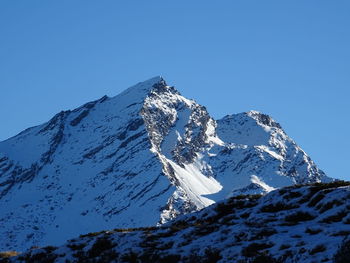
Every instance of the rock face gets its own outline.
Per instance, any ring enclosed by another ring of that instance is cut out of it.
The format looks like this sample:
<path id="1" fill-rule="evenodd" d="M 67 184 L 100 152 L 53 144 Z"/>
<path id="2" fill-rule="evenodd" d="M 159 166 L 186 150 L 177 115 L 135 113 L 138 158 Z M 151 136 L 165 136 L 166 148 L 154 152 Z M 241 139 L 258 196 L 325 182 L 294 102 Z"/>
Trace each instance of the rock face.
<path id="1" fill-rule="evenodd" d="M 166 222 L 181 214 L 199 210 L 219 200 L 240 194 L 264 193 L 280 187 L 293 184 L 331 181 L 325 175 L 293 140 L 289 138 L 278 124 L 268 116 L 255 111 L 227 116 L 217 121 L 210 117 L 205 108 L 194 101 L 184 98 L 177 90 L 167 85 L 160 76 L 138 84 L 111 98 L 105 96 L 71 111 L 62 111 L 46 123 L 26 130 L 14 137 L 0 143 L 0 219 L 1 229 L 0 250 L 23 250 L 35 245 L 58 244 L 79 234 L 118 227 L 150 226 Z"/>

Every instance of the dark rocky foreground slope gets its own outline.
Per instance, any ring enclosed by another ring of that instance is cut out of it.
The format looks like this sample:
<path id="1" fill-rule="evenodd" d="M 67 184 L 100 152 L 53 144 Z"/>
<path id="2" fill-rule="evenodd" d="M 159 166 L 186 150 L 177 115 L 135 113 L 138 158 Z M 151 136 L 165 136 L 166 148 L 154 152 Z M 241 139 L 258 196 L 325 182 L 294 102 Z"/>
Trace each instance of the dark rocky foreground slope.
<path id="1" fill-rule="evenodd" d="M 151 227 L 128 229 L 118 229 L 87 234 L 71 240 L 62 246 L 56 247 L 49 246 L 28 251 L 16 257 L 5 259 L 1 262 L 150 262 L 154 263 L 161 262 L 252 262 L 256 263 L 293 262 L 297 263 L 328 262 L 344 263 L 349 262 L 350 250 L 350 183 L 339 181 L 327 184 L 317 184 L 306 186 L 297 185 L 276 190 L 263 196 L 255 195 L 236 196 L 208 207 L 198 212 L 182 216 L 171 222 L 158 227 Z"/>
<path id="2" fill-rule="evenodd" d="M 62 111 L 46 123 L 26 130 L 14 137 L 0 143 L 0 250 L 26 250 L 32 246 L 57 245 L 70 238 L 89 232 L 120 227 L 153 226 L 167 222 L 179 215 L 199 210 L 216 202 L 235 195 L 265 193 L 284 186 L 317 182 L 327 182 L 331 180 L 319 169 L 305 152 L 288 136 L 277 122 L 267 115 L 254 111 L 227 116 L 215 122 L 203 106 L 182 96 L 174 87 L 168 86 L 162 78 L 157 77 L 138 84 L 111 98 L 106 96 L 73 110 Z"/>

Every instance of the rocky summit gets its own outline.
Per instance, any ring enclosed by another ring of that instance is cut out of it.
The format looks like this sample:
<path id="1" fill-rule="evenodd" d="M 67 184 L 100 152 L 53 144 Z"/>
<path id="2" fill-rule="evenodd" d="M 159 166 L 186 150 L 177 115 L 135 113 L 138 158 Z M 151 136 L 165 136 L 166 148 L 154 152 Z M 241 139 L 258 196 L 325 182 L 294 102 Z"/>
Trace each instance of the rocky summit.
<path id="1" fill-rule="evenodd" d="M 314 163 L 310 158 L 283 130 L 280 124 L 267 115 L 254 111 L 226 116 L 219 120 L 214 120 L 203 106 L 182 96 L 174 87 L 170 86 L 160 77 L 156 77 L 129 88 L 113 98 L 105 96 L 95 101 L 87 103 L 77 109 L 60 112 L 46 123 L 27 129 L 16 136 L 0 142 L 0 250 L 24 250 L 34 246 L 57 245 L 81 234 L 108 229 L 161 225 L 181 215 L 200 210 L 218 201 L 244 194 L 262 194 L 288 185 L 328 182 L 332 181 Z"/>

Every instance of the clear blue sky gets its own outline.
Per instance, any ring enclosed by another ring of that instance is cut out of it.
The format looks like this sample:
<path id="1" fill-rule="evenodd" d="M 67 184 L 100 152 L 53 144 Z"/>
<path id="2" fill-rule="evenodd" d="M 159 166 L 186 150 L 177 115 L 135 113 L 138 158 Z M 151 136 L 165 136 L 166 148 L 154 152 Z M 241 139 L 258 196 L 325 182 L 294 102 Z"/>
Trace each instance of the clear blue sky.
<path id="1" fill-rule="evenodd" d="M 72 109 L 88 101 L 96 99 L 104 95 L 114 96 L 129 86 L 154 76 L 161 75 L 184 95 L 204 105 L 215 118 L 220 118 L 227 114 L 246 111 L 253 109 L 272 115 L 296 141 L 329 176 L 350 180 L 349 165 L 350 91 L 350 1 L 297 0 L 289 1 L 232 1 L 107 1 L 73 1 L 1 0 L 0 8 L 0 140 L 4 140 L 26 128 L 46 121 L 62 109 Z"/>

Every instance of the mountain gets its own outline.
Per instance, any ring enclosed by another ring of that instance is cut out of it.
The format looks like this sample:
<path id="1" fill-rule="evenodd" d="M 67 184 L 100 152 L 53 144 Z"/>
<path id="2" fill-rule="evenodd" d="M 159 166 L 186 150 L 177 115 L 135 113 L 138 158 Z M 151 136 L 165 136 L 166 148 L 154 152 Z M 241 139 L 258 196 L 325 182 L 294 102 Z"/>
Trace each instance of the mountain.
<path id="1" fill-rule="evenodd" d="M 324 262 L 344 263 L 349 262 L 350 250 L 350 207 L 348 202 L 350 195 L 350 182 L 337 182 L 326 184 L 317 184 L 306 186 L 292 186 L 273 191 L 265 195 L 235 196 L 212 205 L 198 212 L 181 216 L 173 221 L 158 227 L 151 227 L 131 229 L 117 229 L 87 234 L 68 241 L 60 247 L 49 246 L 38 249 L 30 250 L 22 254 L 3 261 L 8 262 L 146 262 L 159 263 L 168 262 L 205 262 L 278 263 L 301 263 Z"/>
<path id="2" fill-rule="evenodd" d="M 288 137 L 279 124 L 267 115 L 255 111 L 227 116 L 220 120 L 215 121 L 203 106 L 182 96 L 174 87 L 168 86 L 161 77 L 156 77 L 131 87 L 113 98 L 105 96 L 98 100 L 87 103 L 77 109 L 60 112 L 47 123 L 27 129 L 16 136 L 0 143 L 0 236 L 0 250 L 24 250 L 32 246 L 41 246 L 45 244 L 59 244 L 82 233 L 122 227 L 152 226 L 165 223 L 179 215 L 199 210 L 218 201 L 235 195 L 265 193 L 277 188 L 295 184 L 331 181 L 293 140 Z"/>

